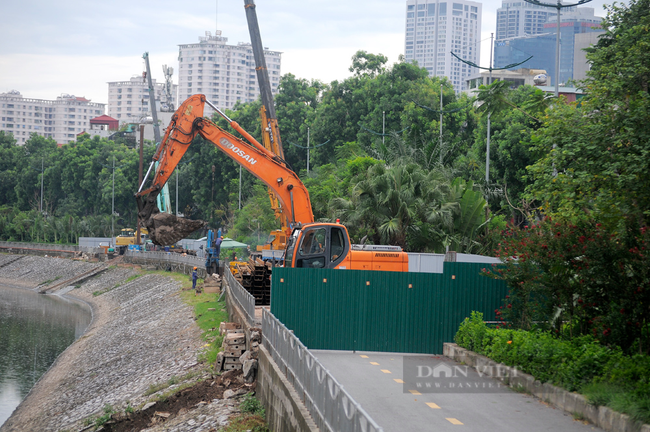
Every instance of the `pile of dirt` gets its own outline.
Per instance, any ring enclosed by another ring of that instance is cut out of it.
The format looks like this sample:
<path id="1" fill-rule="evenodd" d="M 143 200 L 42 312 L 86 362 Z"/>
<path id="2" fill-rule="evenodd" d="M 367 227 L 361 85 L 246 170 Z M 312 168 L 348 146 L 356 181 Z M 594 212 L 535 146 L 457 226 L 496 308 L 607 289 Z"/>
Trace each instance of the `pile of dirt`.
<path id="1" fill-rule="evenodd" d="M 148 230 L 150 238 L 154 244 L 163 246 L 172 245 L 198 229 L 203 228 L 207 222 L 200 220 L 193 220 L 177 217 L 171 214 L 161 212 L 155 214 L 143 222 Z"/>
<path id="2" fill-rule="evenodd" d="M 121 432 L 136 432 L 168 421 L 193 409 L 211 402 L 216 399 L 225 399 L 246 394 L 255 391 L 256 383 L 246 384 L 240 370 L 232 370 L 213 378 L 201 381 L 191 387 L 183 389 L 167 397 L 163 400 L 147 404 L 139 411 L 127 414 L 114 414 L 108 422 L 104 424 L 102 431 Z"/>

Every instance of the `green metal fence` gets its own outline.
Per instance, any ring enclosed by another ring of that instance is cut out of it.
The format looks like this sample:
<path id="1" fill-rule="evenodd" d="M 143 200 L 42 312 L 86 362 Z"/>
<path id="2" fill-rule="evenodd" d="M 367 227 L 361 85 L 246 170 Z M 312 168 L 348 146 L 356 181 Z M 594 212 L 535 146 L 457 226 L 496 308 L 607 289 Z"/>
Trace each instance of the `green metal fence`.
<path id="1" fill-rule="evenodd" d="M 482 311 L 485 320 L 495 320 L 495 313 L 508 291 L 504 283 L 480 275 L 481 269 L 490 266 L 486 264 L 445 262 L 443 274 L 288 268 L 273 268 L 270 311 L 310 349 L 325 349 L 442 354 L 443 342 L 452 342 L 460 322 L 473 311 Z"/>

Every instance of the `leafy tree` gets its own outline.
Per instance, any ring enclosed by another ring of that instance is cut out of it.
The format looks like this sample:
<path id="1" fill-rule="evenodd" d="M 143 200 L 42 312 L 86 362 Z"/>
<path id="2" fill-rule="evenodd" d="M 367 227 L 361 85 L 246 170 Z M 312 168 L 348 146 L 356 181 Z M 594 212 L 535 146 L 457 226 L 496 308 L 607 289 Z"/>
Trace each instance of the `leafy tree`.
<path id="1" fill-rule="evenodd" d="M 531 168 L 533 184 L 529 189 L 530 194 L 541 199 L 546 212 L 556 215 L 565 215 L 572 218 L 593 217 L 620 231 L 624 215 L 634 215 L 643 226 L 650 214 L 650 168 L 647 163 L 650 150 L 650 132 L 646 126 L 650 115 L 650 96 L 648 90 L 650 79 L 650 34 L 647 30 L 650 23 L 650 9 L 648 0 L 632 0 L 628 6 L 618 5 L 610 7 L 603 25 L 606 31 L 587 56 L 593 65 L 584 84 L 588 97 L 582 99 L 580 105 L 566 105 L 550 111 L 548 121 L 533 137 L 533 148 L 539 159 Z"/>
<path id="2" fill-rule="evenodd" d="M 373 77 L 382 71 L 387 61 L 387 57 L 381 54 L 376 55 L 359 49 L 352 58 L 352 66 L 350 66 L 349 71 L 354 73 L 355 75 L 359 76 L 363 75 Z"/>

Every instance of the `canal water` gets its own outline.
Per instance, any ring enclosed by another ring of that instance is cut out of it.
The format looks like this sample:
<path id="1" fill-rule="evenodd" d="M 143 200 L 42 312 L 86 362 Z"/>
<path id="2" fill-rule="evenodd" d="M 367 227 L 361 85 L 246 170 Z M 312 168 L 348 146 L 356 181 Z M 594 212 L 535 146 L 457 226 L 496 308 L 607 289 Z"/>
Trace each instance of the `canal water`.
<path id="1" fill-rule="evenodd" d="M 49 368 L 56 359 L 72 342 L 83 334 L 91 321 L 92 315 L 88 305 L 55 295 L 43 295 L 27 289 L 19 289 L 0 285 L 0 427 L 4 423 L 38 380 Z"/>

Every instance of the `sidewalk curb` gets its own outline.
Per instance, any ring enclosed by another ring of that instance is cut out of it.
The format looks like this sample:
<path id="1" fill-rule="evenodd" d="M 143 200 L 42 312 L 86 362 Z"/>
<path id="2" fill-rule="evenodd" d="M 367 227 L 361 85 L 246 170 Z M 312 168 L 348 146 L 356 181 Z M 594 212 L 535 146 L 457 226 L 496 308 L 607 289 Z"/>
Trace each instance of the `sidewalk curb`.
<path id="1" fill-rule="evenodd" d="M 615 411 L 605 406 L 596 407 L 588 403 L 585 397 L 575 392 L 571 392 L 547 383 L 542 383 L 531 375 L 520 372 L 513 368 L 493 361 L 489 358 L 463 348 L 453 343 L 444 343 L 443 350 L 443 355 L 451 359 L 473 367 L 482 369 L 487 375 L 505 382 L 512 387 L 517 387 L 553 406 L 573 415 L 579 415 L 593 424 L 609 432 L 650 432 L 650 424 L 640 425 L 631 420 L 629 416 Z M 492 371 L 497 370 L 497 376 L 493 376 Z"/>

